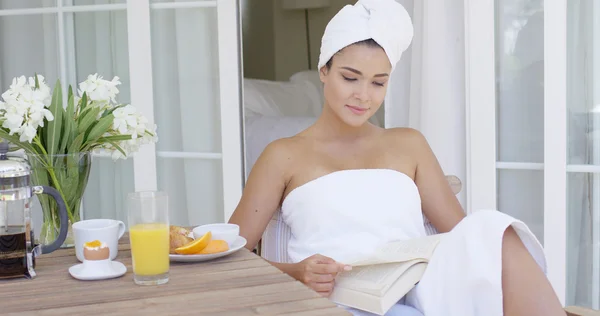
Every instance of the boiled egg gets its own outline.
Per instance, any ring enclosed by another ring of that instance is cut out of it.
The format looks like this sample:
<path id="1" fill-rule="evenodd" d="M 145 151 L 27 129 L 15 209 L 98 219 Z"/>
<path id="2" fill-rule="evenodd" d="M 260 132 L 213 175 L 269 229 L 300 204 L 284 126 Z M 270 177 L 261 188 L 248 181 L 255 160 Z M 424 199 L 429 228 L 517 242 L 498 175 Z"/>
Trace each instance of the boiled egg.
<path id="1" fill-rule="evenodd" d="M 109 248 L 107 244 L 98 240 L 88 242 L 84 243 L 83 248 L 83 253 L 85 260 L 105 260 L 109 258 L 110 254 Z"/>

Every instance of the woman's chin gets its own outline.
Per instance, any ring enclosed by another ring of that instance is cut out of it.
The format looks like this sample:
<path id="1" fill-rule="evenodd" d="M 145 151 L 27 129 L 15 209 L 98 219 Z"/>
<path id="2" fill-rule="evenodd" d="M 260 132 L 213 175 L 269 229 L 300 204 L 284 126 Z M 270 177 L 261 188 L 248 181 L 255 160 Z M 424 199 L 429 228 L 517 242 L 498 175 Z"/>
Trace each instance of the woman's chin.
<path id="1" fill-rule="evenodd" d="M 345 108 L 341 109 L 337 109 L 329 113 L 334 114 L 328 117 L 334 118 L 345 125 L 349 127 L 358 128 L 364 126 L 367 122 L 371 116 L 371 113 L 356 114 L 350 111 Z"/>
<path id="2" fill-rule="evenodd" d="M 367 122 L 369 118 L 368 116 L 360 117 L 355 116 L 351 117 L 350 117 L 347 116 L 342 118 L 343 122 L 348 126 L 358 128 L 364 126 Z"/>

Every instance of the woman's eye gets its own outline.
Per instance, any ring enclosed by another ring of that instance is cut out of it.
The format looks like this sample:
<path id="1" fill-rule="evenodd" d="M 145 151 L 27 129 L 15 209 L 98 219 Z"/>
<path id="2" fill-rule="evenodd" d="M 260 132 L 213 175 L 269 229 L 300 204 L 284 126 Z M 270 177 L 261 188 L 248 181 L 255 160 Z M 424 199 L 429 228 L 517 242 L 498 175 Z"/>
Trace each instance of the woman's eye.
<path id="1" fill-rule="evenodd" d="M 374 82 L 373 82 L 375 85 L 383 87 L 384 85 L 384 83 Z"/>
<path id="2" fill-rule="evenodd" d="M 355 81 L 358 79 L 354 78 L 350 78 L 342 75 L 343 78 L 347 81 Z"/>

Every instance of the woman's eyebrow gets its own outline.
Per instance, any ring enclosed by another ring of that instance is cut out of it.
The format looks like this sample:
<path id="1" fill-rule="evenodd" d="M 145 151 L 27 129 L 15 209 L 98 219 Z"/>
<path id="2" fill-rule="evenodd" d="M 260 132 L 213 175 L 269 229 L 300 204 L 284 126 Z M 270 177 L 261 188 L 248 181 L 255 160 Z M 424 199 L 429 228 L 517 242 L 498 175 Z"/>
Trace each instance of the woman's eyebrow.
<path id="1" fill-rule="evenodd" d="M 352 72 L 358 75 L 364 75 L 360 71 L 350 67 L 339 67 L 341 68 Z M 373 76 L 375 77 L 386 77 L 390 75 L 386 73 L 380 73 L 382 74 L 377 74 Z"/>

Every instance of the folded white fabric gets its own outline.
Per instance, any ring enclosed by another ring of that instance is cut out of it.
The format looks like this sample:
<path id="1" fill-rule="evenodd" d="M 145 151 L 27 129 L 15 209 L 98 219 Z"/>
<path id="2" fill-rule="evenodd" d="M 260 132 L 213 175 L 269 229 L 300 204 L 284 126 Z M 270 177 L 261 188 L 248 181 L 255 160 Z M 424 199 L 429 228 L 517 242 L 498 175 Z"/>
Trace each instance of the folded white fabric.
<path id="1" fill-rule="evenodd" d="M 411 43 L 414 32 L 410 16 L 403 6 L 394 0 L 360 0 L 354 5 L 346 5 L 331 19 L 326 28 L 322 38 L 318 69 L 324 66 L 334 54 L 349 45 L 363 40 L 372 39 L 378 43 L 385 51 L 390 61 L 393 71 L 402 54 Z"/>

